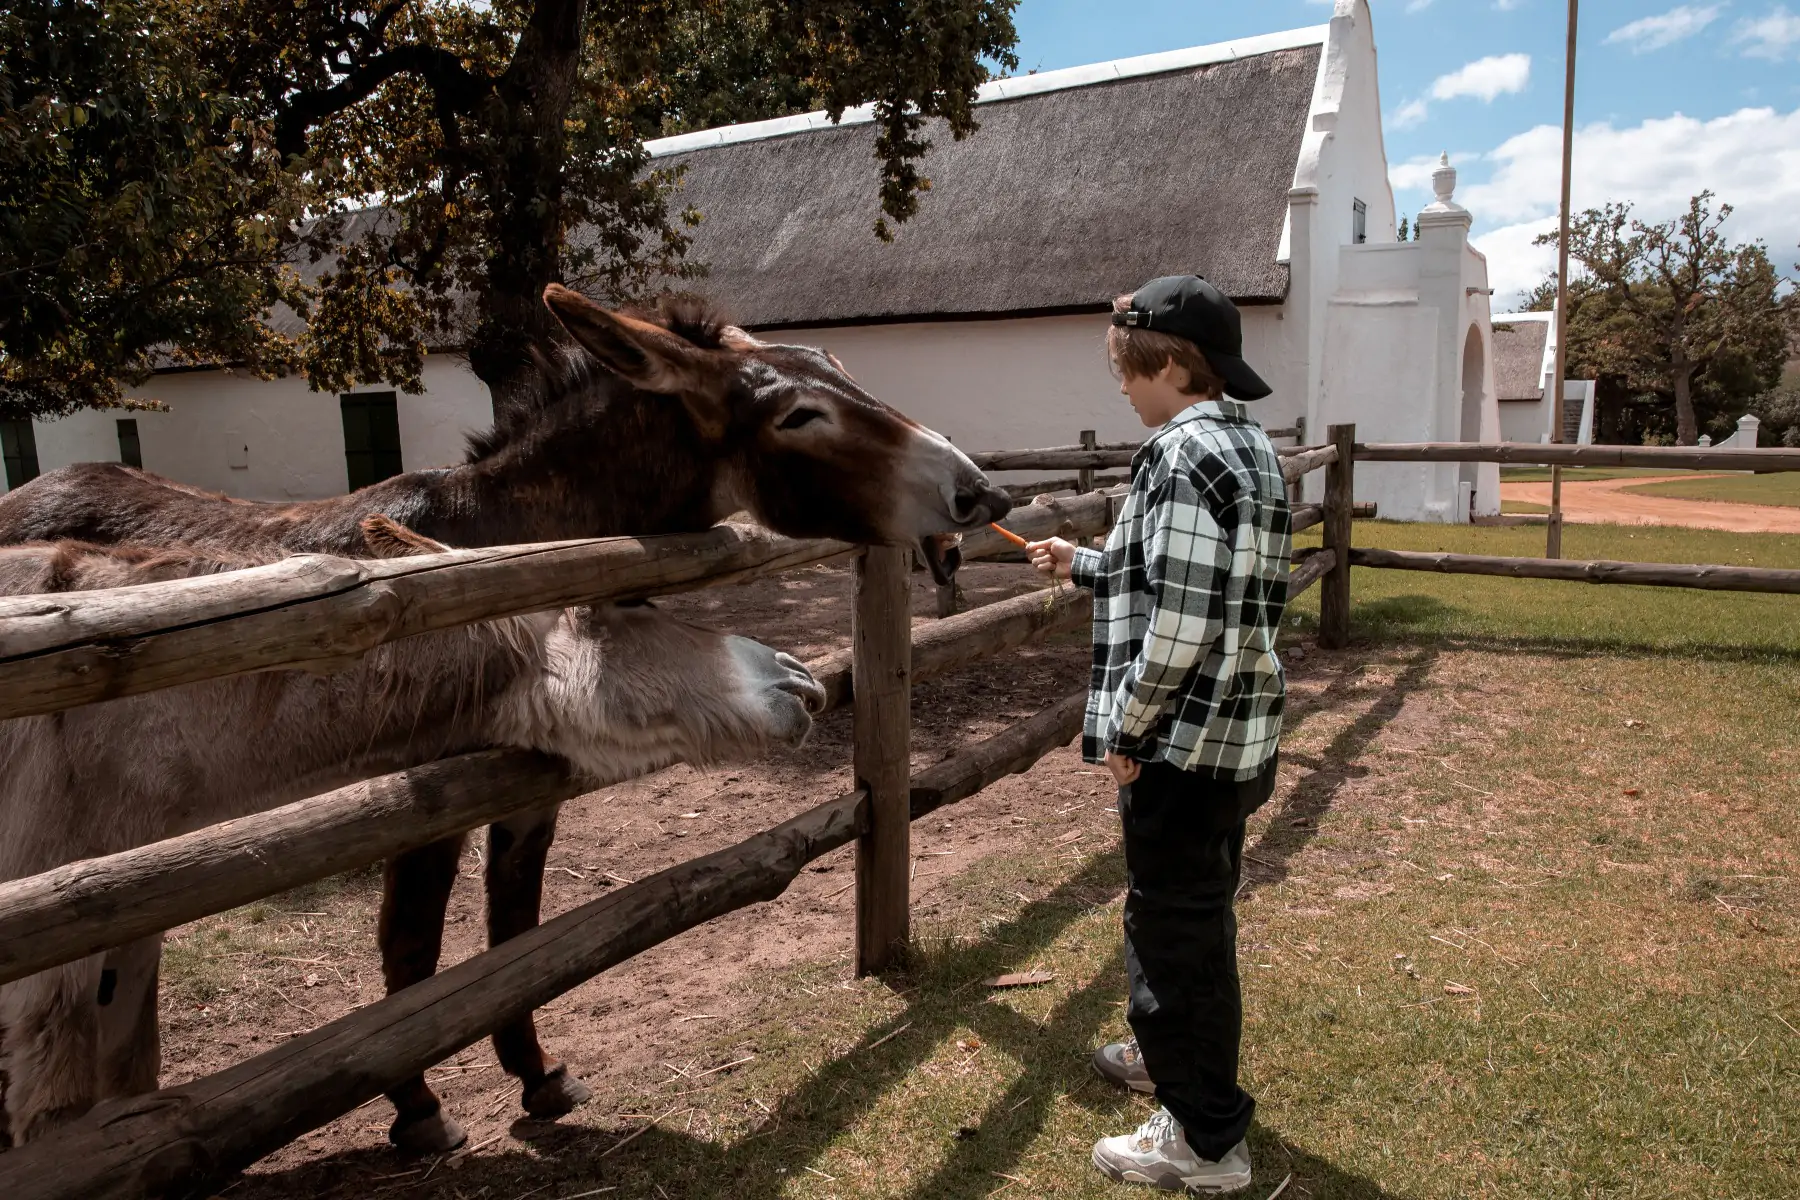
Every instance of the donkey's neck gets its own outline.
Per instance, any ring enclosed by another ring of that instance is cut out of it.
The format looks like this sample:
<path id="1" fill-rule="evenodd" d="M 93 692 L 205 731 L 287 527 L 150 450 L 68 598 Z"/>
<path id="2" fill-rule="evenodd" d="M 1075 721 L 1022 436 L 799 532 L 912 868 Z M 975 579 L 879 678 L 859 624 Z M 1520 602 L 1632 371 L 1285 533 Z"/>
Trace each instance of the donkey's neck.
<path id="1" fill-rule="evenodd" d="M 368 515 L 385 514 L 421 534 L 453 546 L 477 546 L 628 534 L 653 534 L 702 530 L 739 507 L 729 482 L 726 461 L 720 450 L 704 441 L 677 400 L 628 391 L 601 407 L 566 415 L 563 421 L 523 432 L 475 461 L 455 467 L 403 474 L 336 500 L 320 502 L 319 521 L 295 533 L 311 546 L 359 541 L 358 522 Z"/>

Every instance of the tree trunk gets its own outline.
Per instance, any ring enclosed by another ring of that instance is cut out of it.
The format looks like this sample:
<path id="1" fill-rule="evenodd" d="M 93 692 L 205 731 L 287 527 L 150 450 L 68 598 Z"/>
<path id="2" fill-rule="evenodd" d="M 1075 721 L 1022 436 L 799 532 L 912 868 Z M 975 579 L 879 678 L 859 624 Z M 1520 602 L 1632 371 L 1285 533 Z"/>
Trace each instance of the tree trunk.
<path id="1" fill-rule="evenodd" d="M 1673 385 L 1677 422 L 1677 444 L 1683 446 L 1694 446 L 1698 444 L 1699 431 L 1692 396 L 1691 381 L 1696 365 L 1683 361 L 1672 364 Z"/>
<path id="2" fill-rule="evenodd" d="M 562 243 L 564 125 L 579 78 L 587 3 L 583 0 L 539 0 L 509 67 L 498 83 L 496 109 L 481 114 L 489 144 L 497 150 L 497 176 L 487 178 L 492 221 L 481 316 L 469 344 L 470 369 L 490 388 L 498 415 L 530 379 L 532 347 L 556 336 L 559 326 L 540 300 L 544 287 L 560 278 L 559 250 Z"/>

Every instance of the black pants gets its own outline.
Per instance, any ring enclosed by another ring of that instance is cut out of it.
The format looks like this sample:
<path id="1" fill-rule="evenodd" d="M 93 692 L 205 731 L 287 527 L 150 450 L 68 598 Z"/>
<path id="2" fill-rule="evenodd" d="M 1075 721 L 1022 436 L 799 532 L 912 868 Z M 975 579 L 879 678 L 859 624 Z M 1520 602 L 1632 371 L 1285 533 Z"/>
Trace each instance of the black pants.
<path id="1" fill-rule="evenodd" d="M 1183 1126 L 1190 1146 L 1201 1158 L 1216 1161 L 1245 1136 L 1256 1104 L 1237 1082 L 1242 1019 L 1233 900 L 1239 884 L 1246 818 L 1272 794 L 1277 762 L 1271 758 L 1259 777 L 1241 782 L 1222 780 L 1159 763 L 1145 764 L 1137 780 L 1118 791 L 1128 878 L 1124 917 L 1130 995 L 1127 1016 L 1159 1099 Z"/>

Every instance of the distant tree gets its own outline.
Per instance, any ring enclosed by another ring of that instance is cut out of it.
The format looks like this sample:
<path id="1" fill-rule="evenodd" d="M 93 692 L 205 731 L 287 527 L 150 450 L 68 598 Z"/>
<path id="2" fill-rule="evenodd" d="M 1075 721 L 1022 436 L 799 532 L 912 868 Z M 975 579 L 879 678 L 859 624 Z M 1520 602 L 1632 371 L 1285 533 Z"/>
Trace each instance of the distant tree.
<path id="1" fill-rule="evenodd" d="M 1674 412 L 1674 441 L 1685 446 L 1698 443 L 1701 406 L 1718 419 L 1744 412 L 1750 398 L 1774 386 L 1780 375 L 1787 337 L 1779 277 L 1761 243 L 1731 245 L 1721 230 L 1733 209 L 1724 203 L 1712 209 L 1713 194 L 1707 190 L 1692 198 L 1687 212 L 1665 223 L 1647 223 L 1631 217 L 1631 205 L 1613 203 L 1578 214 L 1571 223 L 1569 253 L 1583 274 L 1571 287 L 1569 357 L 1585 372 L 1614 380 L 1637 395 L 1666 397 Z M 1537 238 L 1538 244 L 1556 244 L 1557 233 Z M 1546 298 L 1541 287 L 1532 300 L 1541 304 Z"/>
<path id="2" fill-rule="evenodd" d="M 1402 214 L 1399 221 L 1397 232 L 1397 241 L 1401 242 L 1405 242 L 1409 240 L 1409 219 L 1406 214 Z"/>
<path id="3" fill-rule="evenodd" d="M 972 101 L 990 66 L 1014 67 L 1013 0 L 393 0 L 377 3 L 220 0 L 182 6 L 171 0 L 22 0 L 5 9 L 0 82 L 0 405 L 37 413 L 120 401 L 120 383 L 141 380 L 159 353 L 240 362 L 265 373 L 300 363 L 314 386 L 336 390 L 380 378 L 415 389 L 426 344 L 458 343 L 501 403 L 527 365 L 531 345 L 558 332 L 538 298 L 552 280 L 608 297 L 633 297 L 696 268 L 683 260 L 695 211 L 670 211 L 671 173 L 653 170 L 642 140 L 665 133 L 821 106 L 834 114 L 868 100 L 876 108 L 871 183 L 881 198 L 873 235 L 888 239 L 930 184 L 917 170 L 931 117 L 959 139 L 976 128 Z M 294 345 L 267 333 L 257 318 L 283 300 L 308 320 Z M 327 269 L 303 285 L 294 268 L 323 261 Z M 125 116 L 92 132 L 78 122 L 117 112 Z M 380 214 L 356 213 L 378 196 Z"/>
<path id="4" fill-rule="evenodd" d="M 280 300 L 298 301 L 297 279 L 283 270 L 292 224 L 302 216 L 315 181 L 282 171 L 263 132 L 248 120 L 250 106 L 211 87 L 194 38 L 190 7 L 168 0 L 110 0 L 105 4 L 19 0 L 0 10 L 0 416 L 64 413 L 80 406 L 119 404 L 122 384 L 141 382 L 159 354 L 174 360 L 233 360 L 262 376 L 292 368 L 297 348 L 264 327 L 260 314 Z"/>

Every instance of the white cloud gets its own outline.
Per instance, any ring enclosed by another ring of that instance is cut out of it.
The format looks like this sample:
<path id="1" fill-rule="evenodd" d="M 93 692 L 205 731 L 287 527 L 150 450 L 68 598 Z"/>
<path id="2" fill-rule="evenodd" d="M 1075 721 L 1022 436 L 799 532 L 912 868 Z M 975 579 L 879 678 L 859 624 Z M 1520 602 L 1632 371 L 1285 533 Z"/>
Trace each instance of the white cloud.
<path id="1" fill-rule="evenodd" d="M 1433 154 L 1413 158 L 1402 164 L 1391 164 L 1389 168 L 1390 183 L 1396 192 L 1414 191 L 1429 192 L 1431 176 L 1438 166 L 1438 157 Z"/>
<path id="2" fill-rule="evenodd" d="M 1697 34 L 1719 16 L 1722 6 L 1715 4 L 1702 7 L 1684 4 L 1658 15 L 1644 17 L 1614 29 L 1605 39 L 1606 43 L 1624 45 L 1635 55 L 1660 50 Z"/>
<path id="3" fill-rule="evenodd" d="M 1428 112 L 1428 106 L 1422 98 L 1409 101 L 1393 112 L 1389 122 L 1394 128 L 1403 129 L 1414 127 L 1424 120 Z"/>
<path id="4" fill-rule="evenodd" d="M 1434 99 L 1443 100 L 1465 97 L 1474 97 L 1490 103 L 1500 95 L 1523 91 L 1529 80 L 1531 61 L 1529 54 L 1513 53 L 1486 57 L 1471 62 L 1454 72 L 1438 77 L 1429 91 Z"/>
<path id="5" fill-rule="evenodd" d="M 1666 219 L 1684 209 L 1690 196 L 1708 187 L 1736 209 L 1725 230 L 1736 240 L 1762 239 L 1783 271 L 1793 267 L 1800 242 L 1800 109 L 1785 114 L 1769 108 L 1748 108 L 1705 122 L 1678 114 L 1619 129 L 1604 121 L 1578 129 L 1574 151 L 1573 206 L 1576 212 L 1611 201 L 1630 201 L 1645 219 Z M 1555 266 L 1553 249 L 1529 245 L 1534 235 L 1554 228 L 1560 182 L 1560 128 L 1544 124 L 1508 139 L 1485 157 L 1496 165 L 1488 181 L 1461 185 L 1456 195 L 1486 231 L 1474 240 L 1489 257 L 1490 282 L 1497 289 L 1496 304 L 1511 302 Z M 1392 175 L 1396 188 L 1417 186 L 1410 162 Z M 1468 181 L 1473 162 L 1458 163 Z"/>
<path id="6" fill-rule="evenodd" d="M 1800 46 L 1800 16 L 1789 12 L 1785 5 L 1778 5 L 1762 17 L 1742 20 L 1738 23 L 1732 38 L 1733 43 L 1744 47 L 1743 52 L 1749 56 L 1780 60 Z"/>
<path id="7" fill-rule="evenodd" d="M 1490 103 L 1500 95 L 1523 91 L 1529 81 L 1531 58 L 1527 53 L 1487 56 L 1466 64 L 1458 70 L 1438 77 L 1429 88 L 1429 97 L 1439 100 L 1472 97 Z M 1403 129 L 1417 126 L 1425 120 L 1429 111 L 1428 100 L 1421 95 L 1395 109 L 1387 121 L 1392 128 Z"/>

